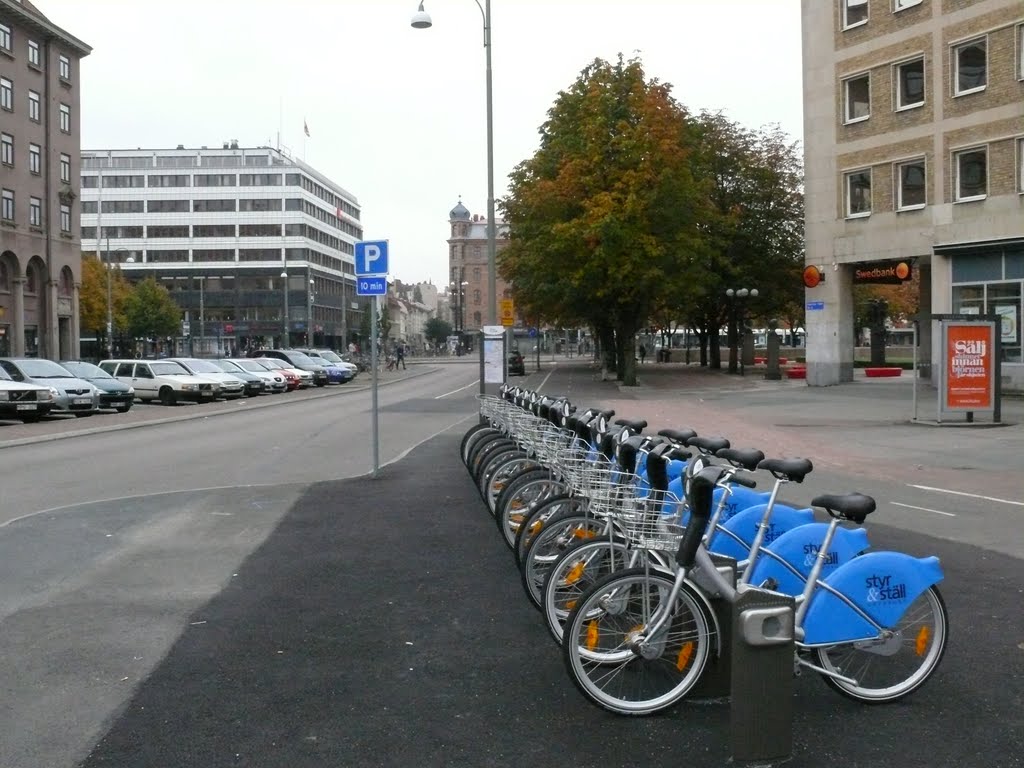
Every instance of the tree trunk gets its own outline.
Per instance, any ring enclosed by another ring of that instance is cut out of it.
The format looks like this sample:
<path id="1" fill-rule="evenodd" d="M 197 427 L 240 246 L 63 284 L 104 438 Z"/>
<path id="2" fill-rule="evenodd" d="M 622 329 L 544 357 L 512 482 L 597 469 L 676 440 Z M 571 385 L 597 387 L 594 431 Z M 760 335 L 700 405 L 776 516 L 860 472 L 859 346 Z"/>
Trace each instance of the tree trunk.
<path id="1" fill-rule="evenodd" d="M 717 370 L 721 370 L 722 366 L 721 361 L 720 326 L 715 325 L 708 328 L 708 332 L 710 347 L 709 353 L 710 357 L 710 368 Z"/>
<path id="2" fill-rule="evenodd" d="M 636 334 L 638 329 L 619 326 L 616 330 L 616 345 L 619 358 L 618 379 L 626 386 L 636 386 L 636 359 L 634 348 Z"/>
<path id="3" fill-rule="evenodd" d="M 700 363 L 701 367 L 709 367 L 708 342 L 708 337 L 707 332 L 704 328 L 696 329 L 698 339 Z"/>
<path id="4" fill-rule="evenodd" d="M 599 341 L 601 353 L 602 375 L 602 380 L 606 380 L 610 375 L 616 371 L 616 358 L 615 333 L 611 327 L 603 325 L 597 328 L 597 337 Z"/>

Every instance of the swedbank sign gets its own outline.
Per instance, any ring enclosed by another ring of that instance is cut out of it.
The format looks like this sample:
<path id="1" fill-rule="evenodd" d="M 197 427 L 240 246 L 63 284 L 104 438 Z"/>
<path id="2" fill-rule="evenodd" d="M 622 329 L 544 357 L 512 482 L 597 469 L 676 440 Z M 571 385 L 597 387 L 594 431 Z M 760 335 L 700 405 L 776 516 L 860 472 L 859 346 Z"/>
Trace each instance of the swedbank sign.
<path id="1" fill-rule="evenodd" d="M 885 262 L 874 262 L 854 265 L 853 284 L 899 284 L 912 280 L 912 266 L 910 261 L 887 261 Z"/>

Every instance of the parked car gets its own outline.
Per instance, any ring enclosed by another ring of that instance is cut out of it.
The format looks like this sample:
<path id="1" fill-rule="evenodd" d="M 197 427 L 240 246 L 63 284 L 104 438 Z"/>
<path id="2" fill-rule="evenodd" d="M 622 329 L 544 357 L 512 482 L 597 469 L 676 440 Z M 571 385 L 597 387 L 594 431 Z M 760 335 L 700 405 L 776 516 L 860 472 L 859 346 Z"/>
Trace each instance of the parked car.
<path id="1" fill-rule="evenodd" d="M 346 375 L 334 375 L 332 379 L 340 379 L 340 383 L 344 383 L 351 380 L 356 376 L 358 369 L 355 364 L 345 361 L 336 353 L 330 350 L 300 349 L 300 351 L 312 358 L 314 361 L 320 363 L 326 367 L 340 369 L 348 374 Z"/>
<path id="2" fill-rule="evenodd" d="M 270 391 L 267 382 L 261 377 L 240 367 L 231 360 L 223 359 L 212 359 L 209 361 L 226 373 L 243 381 L 245 396 L 257 396 Z"/>
<path id="3" fill-rule="evenodd" d="M 289 385 L 282 371 L 276 370 L 269 370 L 260 360 L 245 358 L 227 358 L 223 362 L 236 366 L 238 369 L 259 377 L 263 380 L 267 393 L 282 393 L 289 390 Z M 298 376 L 295 380 L 295 386 L 298 387 Z"/>
<path id="4" fill-rule="evenodd" d="M 53 407 L 54 396 L 50 387 L 13 381 L 4 369 L 0 367 L 0 419 L 15 419 L 27 423 L 39 421 L 42 417 L 50 412 Z"/>
<path id="5" fill-rule="evenodd" d="M 102 369 L 91 363 L 83 361 L 61 361 L 60 365 L 76 377 L 90 383 L 99 390 L 100 407 L 113 409 L 123 413 L 129 411 L 133 404 L 135 399 L 134 388 L 119 381 Z"/>
<path id="6" fill-rule="evenodd" d="M 278 358 L 264 357 L 260 358 L 253 358 L 258 362 L 268 368 L 268 370 L 277 371 L 284 375 L 289 384 L 289 389 L 292 390 L 314 386 L 314 374 L 310 371 L 298 369 L 291 366 L 286 362 Z"/>
<path id="7" fill-rule="evenodd" d="M 99 390 L 88 382 L 78 378 L 54 361 L 41 358 L 2 358 L 0 365 L 14 381 L 23 382 L 50 387 L 53 394 L 53 412 L 73 413 L 77 416 L 90 416 L 98 411 L 100 402 Z"/>
<path id="8" fill-rule="evenodd" d="M 517 350 L 511 350 L 508 356 L 508 375 L 526 375 L 524 356 Z"/>
<path id="9" fill-rule="evenodd" d="M 207 378 L 193 375 L 180 363 L 169 360 L 143 360 L 121 359 L 100 361 L 99 367 L 122 382 L 135 388 L 136 398 L 144 402 L 158 400 L 165 405 L 174 405 L 181 400 L 199 402 L 213 401 L 219 394 L 220 383 Z"/>
<path id="10" fill-rule="evenodd" d="M 178 363 L 188 370 L 191 374 L 216 381 L 220 384 L 219 396 L 228 399 L 237 399 L 245 396 L 245 384 L 240 378 L 227 373 L 212 361 L 188 357 L 166 358 Z"/>
<path id="11" fill-rule="evenodd" d="M 259 358 L 263 357 L 270 358 L 276 358 L 284 362 L 291 368 L 308 371 L 313 374 L 314 384 L 319 387 L 327 385 L 329 381 L 329 376 L 324 366 L 318 363 L 308 356 L 294 349 L 263 349 L 249 352 L 247 357 Z"/>

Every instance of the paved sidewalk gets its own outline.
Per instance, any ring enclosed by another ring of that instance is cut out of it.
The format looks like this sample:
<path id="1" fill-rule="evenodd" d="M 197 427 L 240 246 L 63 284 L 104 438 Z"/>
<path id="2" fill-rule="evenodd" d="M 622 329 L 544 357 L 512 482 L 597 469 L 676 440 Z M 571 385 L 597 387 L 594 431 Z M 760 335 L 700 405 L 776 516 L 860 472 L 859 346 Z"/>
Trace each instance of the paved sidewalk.
<path id="1" fill-rule="evenodd" d="M 558 651 L 523 594 L 513 560 L 457 457 L 460 434 L 445 434 L 419 447 L 400 463 L 384 468 L 378 480 L 363 478 L 313 485 L 221 594 L 197 611 L 161 665 L 144 681 L 82 768 L 217 767 L 423 766 L 427 768 L 542 766 L 596 767 L 682 764 L 696 768 L 729 765 L 729 714 L 727 705 L 690 703 L 662 716 L 631 720 L 610 715 L 588 704 L 569 682 Z M 906 703 L 872 708 L 843 699 L 808 673 L 796 679 L 794 768 L 904 766 L 908 768 L 1017 767 L 1024 765 L 1024 615 L 1021 611 L 1020 561 L 957 544 L 891 530 L 871 531 L 877 545 L 933 551 L 942 558 L 950 587 L 944 591 L 953 623 L 951 643 L 939 673 Z"/>

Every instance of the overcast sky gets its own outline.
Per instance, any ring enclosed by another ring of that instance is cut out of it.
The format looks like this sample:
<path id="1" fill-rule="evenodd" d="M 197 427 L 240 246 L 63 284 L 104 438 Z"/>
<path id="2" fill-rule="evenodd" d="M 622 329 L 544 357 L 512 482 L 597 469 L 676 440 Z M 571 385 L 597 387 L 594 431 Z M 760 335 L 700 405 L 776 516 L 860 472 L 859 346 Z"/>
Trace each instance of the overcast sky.
<path id="1" fill-rule="evenodd" d="M 415 31 L 409 24 L 417 0 L 32 0 L 48 18 L 94 48 L 82 64 L 82 149 L 212 147 L 232 138 L 249 147 L 280 143 L 357 197 L 361 206 L 365 239 L 390 239 L 392 275 L 406 281 L 430 280 L 442 286 L 447 275 L 447 214 L 460 197 L 473 213 L 486 214 L 485 62 L 481 14 L 473 0 L 424 0 L 434 27 Z M 674 96 L 691 110 L 717 109 L 750 128 L 776 122 L 797 141 L 802 133 L 799 0 L 492 0 L 492 37 L 496 198 L 504 194 L 508 172 L 537 149 L 538 131 L 559 91 L 569 87 L 592 59 L 639 55 L 649 76 L 674 85 Z M 304 119 L 312 135 L 303 137 Z"/>

